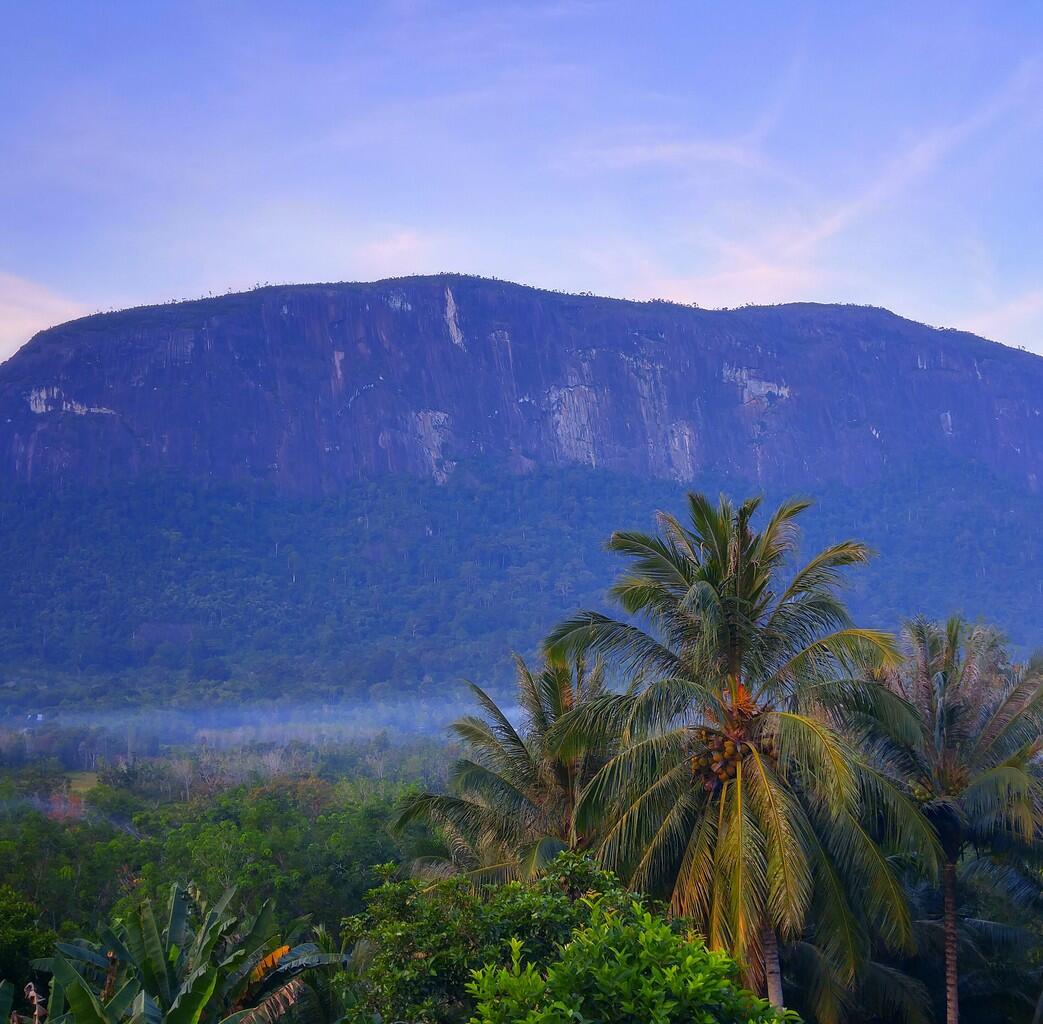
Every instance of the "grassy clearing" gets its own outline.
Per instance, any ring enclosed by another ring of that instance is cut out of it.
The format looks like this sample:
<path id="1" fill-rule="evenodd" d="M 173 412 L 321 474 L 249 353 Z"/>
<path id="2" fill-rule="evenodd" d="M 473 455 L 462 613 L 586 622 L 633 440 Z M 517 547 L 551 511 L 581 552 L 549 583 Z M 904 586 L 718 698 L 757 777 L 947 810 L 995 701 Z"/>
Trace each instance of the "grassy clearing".
<path id="1" fill-rule="evenodd" d="M 70 772 L 68 776 L 69 782 L 70 793 L 82 796 L 98 784 L 98 773 L 93 771 Z"/>

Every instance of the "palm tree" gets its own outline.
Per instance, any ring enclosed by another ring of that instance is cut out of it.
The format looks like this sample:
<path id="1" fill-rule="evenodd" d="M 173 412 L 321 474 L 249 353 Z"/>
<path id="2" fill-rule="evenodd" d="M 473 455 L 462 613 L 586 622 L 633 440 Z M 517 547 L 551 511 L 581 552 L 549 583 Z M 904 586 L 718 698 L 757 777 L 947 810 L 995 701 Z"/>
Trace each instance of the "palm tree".
<path id="1" fill-rule="evenodd" d="M 589 667 L 582 656 L 571 661 L 550 658 L 540 671 L 533 673 L 521 658 L 516 658 L 516 698 L 525 722 L 520 733 L 494 700 L 478 686 L 469 685 L 482 714 L 465 716 L 451 726 L 467 753 L 451 767 L 449 794 L 423 793 L 408 798 L 394 825 L 399 829 L 419 818 L 440 829 L 451 850 L 450 870 L 463 869 L 482 879 L 530 877 L 538 873 L 562 848 L 587 846 L 589 838 L 573 830 L 573 816 L 580 792 L 603 762 L 599 755 L 606 743 L 580 749 L 563 758 L 547 748 L 548 732 L 566 713 L 605 694 L 601 663 Z"/>
<path id="2" fill-rule="evenodd" d="M 797 939 L 811 919 L 817 946 L 851 979 L 867 956 L 867 936 L 846 895 L 857 884 L 873 924 L 896 946 L 911 942 L 911 924 L 898 878 L 877 837 L 901 844 L 932 862 L 933 838 L 911 802 L 865 754 L 855 739 L 872 719 L 900 731 L 909 710 L 882 686 L 858 680 L 857 666 L 896 663 L 894 639 L 882 632 L 855 627 L 837 593 L 844 568 L 865 563 L 871 554 L 864 544 L 848 540 L 827 548 L 783 579 L 797 542 L 796 518 L 810 505 L 805 500 L 782 503 L 758 532 L 752 524 L 759 498 L 736 507 L 723 496 L 716 507 L 701 494 L 688 494 L 688 526 L 661 512 L 658 533 L 616 532 L 608 547 L 634 560 L 634 568 L 617 582 L 610 594 L 638 623 L 582 612 L 554 629 L 546 647 L 553 654 L 592 649 L 653 680 L 627 694 L 601 696 L 564 718 L 551 735 L 560 757 L 614 734 L 625 744 L 594 777 L 577 806 L 575 828 L 582 833 L 599 825 L 601 858 L 635 885 L 667 896 L 674 913 L 696 920 L 713 946 L 727 949 L 746 965 L 750 984 L 763 984 L 775 1006 L 783 1004 L 778 939 Z"/>
<path id="3" fill-rule="evenodd" d="M 940 625 L 920 618 L 906 624 L 903 634 L 908 653 L 904 669 L 885 676 L 893 691 L 916 708 L 920 725 L 907 747 L 912 790 L 938 834 L 943 853 L 942 890 L 947 1024 L 957 1024 L 959 1016 L 958 977 L 959 876 L 991 879 L 1000 886 L 1024 885 L 1027 875 L 1016 870 L 1018 855 L 1039 856 L 1037 841 L 1043 797 L 1039 757 L 1043 722 L 1043 677 L 1009 665 L 998 633 L 955 617 Z"/>
<path id="4" fill-rule="evenodd" d="M 1038 993 L 1038 985 L 1043 972 L 1038 961 L 1039 944 L 1036 926 L 1043 903 L 1038 865 L 1010 863 L 1005 856 L 1003 864 L 992 864 L 987 874 L 975 870 L 973 858 L 965 858 L 957 868 L 957 887 L 959 894 L 958 944 L 960 1013 L 972 1021 L 987 1020 L 992 1024 L 1027 1024 Z M 934 1020 L 945 1020 L 945 985 L 938 985 L 945 971 L 945 932 L 942 898 L 937 882 L 911 878 L 907 885 L 910 905 L 916 918 L 917 954 L 902 966 L 929 989 L 936 1012 Z"/>

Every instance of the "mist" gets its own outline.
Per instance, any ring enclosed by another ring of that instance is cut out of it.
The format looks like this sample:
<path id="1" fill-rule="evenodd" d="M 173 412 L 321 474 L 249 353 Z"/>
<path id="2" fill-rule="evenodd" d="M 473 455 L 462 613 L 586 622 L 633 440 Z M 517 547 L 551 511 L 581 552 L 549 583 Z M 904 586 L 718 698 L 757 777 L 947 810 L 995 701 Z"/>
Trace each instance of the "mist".
<path id="1" fill-rule="evenodd" d="M 111 709 L 97 712 L 61 709 L 29 714 L 8 713 L 0 717 L 0 729 L 42 738 L 56 731 L 75 731 L 98 735 L 130 748 L 195 747 L 229 748 L 238 746 L 299 744 L 318 747 L 348 744 L 380 736 L 391 742 L 418 738 L 437 739 L 445 736 L 451 721 L 474 710 L 473 704 L 463 699 L 433 700 L 425 698 L 373 705 L 362 701 L 332 704 L 321 703 L 192 707 Z M 507 708 L 508 714 L 515 715 L 517 709 Z"/>

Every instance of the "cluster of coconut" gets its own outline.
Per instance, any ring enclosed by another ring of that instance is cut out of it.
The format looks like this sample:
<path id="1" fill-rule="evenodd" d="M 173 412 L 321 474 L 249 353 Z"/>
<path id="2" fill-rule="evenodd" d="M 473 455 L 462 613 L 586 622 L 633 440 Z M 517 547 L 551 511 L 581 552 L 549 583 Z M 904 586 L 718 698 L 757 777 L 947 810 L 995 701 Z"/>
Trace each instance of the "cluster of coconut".
<path id="1" fill-rule="evenodd" d="M 728 779 L 736 776 L 738 763 L 742 755 L 740 744 L 745 746 L 750 744 L 750 740 L 742 738 L 737 742 L 734 738 L 703 728 L 695 730 L 694 736 L 705 749 L 692 755 L 690 762 L 693 775 L 702 782 L 703 788 L 708 792 Z M 762 754 L 774 761 L 776 754 L 775 742 L 770 738 L 764 738 L 756 745 Z"/>
<path id="2" fill-rule="evenodd" d="M 918 779 L 911 787 L 912 796 L 918 803 L 926 803 L 933 799 L 933 795 L 930 786 L 930 782 L 925 779 Z"/>
<path id="3" fill-rule="evenodd" d="M 711 791 L 720 783 L 736 775 L 740 752 L 735 740 L 714 732 L 701 728 L 695 731 L 695 738 L 706 748 L 705 752 L 693 755 L 691 759 L 691 767 L 694 775 L 702 780 L 704 790 Z"/>

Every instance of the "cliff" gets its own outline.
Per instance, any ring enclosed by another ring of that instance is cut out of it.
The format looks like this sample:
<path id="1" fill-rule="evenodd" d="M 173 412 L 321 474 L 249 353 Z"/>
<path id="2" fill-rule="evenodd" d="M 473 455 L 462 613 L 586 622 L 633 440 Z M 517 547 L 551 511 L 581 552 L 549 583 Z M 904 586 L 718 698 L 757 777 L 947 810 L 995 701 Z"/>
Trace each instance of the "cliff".
<path id="1" fill-rule="evenodd" d="M 931 458 L 954 458 L 984 465 L 1020 489 L 1037 490 L 1043 477 L 1043 359 L 959 332 L 929 328 L 876 308 L 803 304 L 719 311 L 555 293 L 459 275 L 371 283 L 272 287 L 225 297 L 96 315 L 43 331 L 0 368 L 0 480 L 34 484 L 97 483 L 156 473 L 221 482 L 267 481 L 290 493 L 335 493 L 345 482 L 399 472 L 444 482 L 460 461 L 481 458 L 518 473 L 539 465 L 583 465 L 684 482 L 724 476 L 793 488 L 829 481 L 858 485 Z"/>

